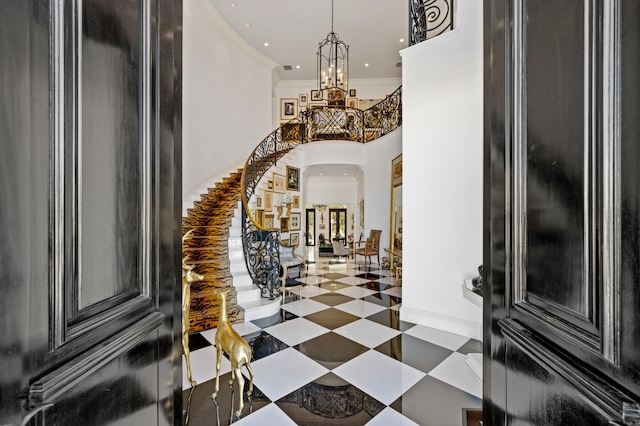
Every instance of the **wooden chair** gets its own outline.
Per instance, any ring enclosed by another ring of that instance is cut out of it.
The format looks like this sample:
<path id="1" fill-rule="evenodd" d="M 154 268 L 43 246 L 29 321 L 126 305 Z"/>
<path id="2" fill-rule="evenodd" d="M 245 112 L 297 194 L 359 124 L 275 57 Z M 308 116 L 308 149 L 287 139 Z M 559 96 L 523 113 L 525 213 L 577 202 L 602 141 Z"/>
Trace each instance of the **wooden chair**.
<path id="1" fill-rule="evenodd" d="M 357 255 L 365 256 L 365 264 L 366 262 L 366 258 L 369 257 L 369 261 L 371 264 L 371 256 L 376 256 L 379 264 L 380 264 L 379 254 L 379 250 L 381 230 L 375 230 L 371 229 L 369 238 L 365 242 L 363 247 L 356 248 L 354 251 L 354 257 L 357 261 Z M 364 244 L 361 242 L 356 242 L 357 245 Z"/>

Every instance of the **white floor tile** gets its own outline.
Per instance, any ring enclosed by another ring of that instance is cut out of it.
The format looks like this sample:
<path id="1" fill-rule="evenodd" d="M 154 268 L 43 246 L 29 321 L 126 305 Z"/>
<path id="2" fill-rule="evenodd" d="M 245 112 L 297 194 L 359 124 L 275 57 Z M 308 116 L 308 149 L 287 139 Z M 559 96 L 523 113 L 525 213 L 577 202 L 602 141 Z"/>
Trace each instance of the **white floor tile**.
<path id="1" fill-rule="evenodd" d="M 371 280 L 356 277 L 352 276 L 348 277 L 346 277 L 335 280 L 335 281 L 346 284 L 353 285 L 357 285 L 369 282 Z"/>
<path id="2" fill-rule="evenodd" d="M 335 369 L 332 372 L 344 379 L 384 404 L 389 405 L 426 375 L 418 370 L 413 368 L 374 350 L 370 350 Z"/>
<path id="3" fill-rule="evenodd" d="M 379 305 L 369 302 L 362 300 L 355 300 L 339 305 L 333 307 L 356 316 L 363 318 L 372 315 L 385 309 L 385 308 Z"/>
<path id="4" fill-rule="evenodd" d="M 391 425 L 398 426 L 411 426 L 415 425 L 418 426 L 418 424 L 409 419 L 390 407 L 386 407 L 386 408 L 368 422 L 365 424 L 368 426 L 387 426 Z"/>
<path id="5" fill-rule="evenodd" d="M 330 330 L 304 318 L 297 318 L 263 329 L 268 333 L 275 337 L 289 346 L 293 346 L 326 333 L 330 331 Z"/>
<path id="6" fill-rule="evenodd" d="M 428 373 L 429 375 L 450 385 L 462 390 L 479 398 L 482 398 L 482 383 L 469 367 L 466 363 L 466 355 L 456 352 L 452 354 L 441 363 Z"/>
<path id="7" fill-rule="evenodd" d="M 330 308 L 329 306 L 311 299 L 303 299 L 282 305 L 283 309 L 294 314 L 298 316 L 304 316 L 312 314 Z"/>
<path id="8" fill-rule="evenodd" d="M 372 349 L 373 348 L 391 339 L 401 333 L 401 332 L 366 319 L 360 319 L 333 330 L 334 332 Z"/>
<path id="9" fill-rule="evenodd" d="M 290 418 L 275 404 L 271 403 L 234 423 L 234 425 L 245 426 L 283 425 L 281 426 L 293 425 L 297 424 Z"/>
<path id="10" fill-rule="evenodd" d="M 276 401 L 284 396 L 329 372 L 329 370 L 293 348 L 289 348 L 260 359 L 252 363 L 252 368 L 254 372 L 254 383 L 270 400 Z"/>
<path id="11" fill-rule="evenodd" d="M 446 348 L 455 351 L 465 344 L 469 339 L 468 337 L 462 336 L 444 331 L 420 325 L 418 325 L 406 331 L 405 333 L 410 335 Z"/>
<path id="12" fill-rule="evenodd" d="M 367 289 L 362 287 L 356 286 L 353 286 L 338 290 L 335 292 L 338 293 L 355 298 L 362 298 L 370 295 L 376 293 L 375 291 Z"/>
<path id="13" fill-rule="evenodd" d="M 382 291 L 382 293 L 397 297 L 402 297 L 402 286 L 398 287 L 398 291 L 396 291 L 395 282 L 391 286 Z"/>
<path id="14" fill-rule="evenodd" d="M 190 359 L 193 378 L 199 384 L 200 384 L 215 378 L 216 374 L 215 368 L 216 364 L 216 349 L 213 345 L 191 352 Z M 191 386 L 187 378 L 187 371 L 185 358 L 183 354 L 182 358 L 183 372 L 182 382 L 183 384 L 183 390 L 191 388 Z M 221 361 L 220 376 L 231 371 L 231 366 L 227 358 L 223 356 Z"/>
<path id="15" fill-rule="evenodd" d="M 301 293 L 303 297 L 310 298 L 314 296 L 321 295 L 329 292 L 331 291 L 318 286 L 314 286 L 306 285 L 308 286 L 304 286 L 301 290 Z"/>
<path id="16" fill-rule="evenodd" d="M 262 329 L 249 321 L 245 321 L 247 322 L 232 324 L 233 329 L 242 336 L 244 336 L 261 330 Z M 206 330 L 199 333 L 204 337 L 204 338 L 213 344 L 215 344 L 215 335 L 217 331 L 217 327 L 212 329 Z"/>
<path id="17" fill-rule="evenodd" d="M 304 277 L 297 279 L 299 281 L 304 283 L 308 285 L 318 285 L 326 282 L 330 280 L 329 279 L 321 277 L 314 275 L 309 275 L 311 276 Z"/>

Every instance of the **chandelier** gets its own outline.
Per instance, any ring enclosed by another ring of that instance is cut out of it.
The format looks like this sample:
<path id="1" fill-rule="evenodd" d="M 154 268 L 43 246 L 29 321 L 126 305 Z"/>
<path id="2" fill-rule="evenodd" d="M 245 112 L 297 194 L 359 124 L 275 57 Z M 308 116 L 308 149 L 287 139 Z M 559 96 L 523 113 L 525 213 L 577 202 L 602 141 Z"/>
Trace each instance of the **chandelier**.
<path id="1" fill-rule="evenodd" d="M 344 100 L 348 91 L 348 52 L 349 46 L 345 44 L 333 30 L 333 0 L 332 1 L 331 24 L 331 31 L 323 41 L 319 43 L 317 55 L 317 82 L 318 92 L 322 98 L 332 103 Z"/>

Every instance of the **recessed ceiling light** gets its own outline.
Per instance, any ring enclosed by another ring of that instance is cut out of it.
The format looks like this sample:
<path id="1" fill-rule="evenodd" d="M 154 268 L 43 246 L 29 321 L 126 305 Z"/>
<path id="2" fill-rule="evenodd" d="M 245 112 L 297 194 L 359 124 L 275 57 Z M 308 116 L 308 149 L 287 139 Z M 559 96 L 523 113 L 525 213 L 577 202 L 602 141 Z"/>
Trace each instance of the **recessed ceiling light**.
<path id="1" fill-rule="evenodd" d="M 347 176 L 347 173 L 344 173 L 344 176 Z"/>
<path id="2" fill-rule="evenodd" d="M 231 3 L 231 7 L 236 7 L 236 4 L 235 3 Z"/>
<path id="3" fill-rule="evenodd" d="M 369 63 L 365 63 L 365 67 L 368 67 L 369 65 Z"/>
<path id="4" fill-rule="evenodd" d="M 296 65 L 296 68 L 299 69 L 300 69 L 300 65 Z"/>
<path id="5" fill-rule="evenodd" d="M 323 173 L 320 173 L 320 176 L 323 176 Z"/>
<path id="6" fill-rule="evenodd" d="M 269 45 L 270 44 L 266 42 L 265 41 L 264 46 L 268 47 Z"/>
<path id="7" fill-rule="evenodd" d="M 247 28 L 251 26 L 249 25 L 251 24 L 247 23 L 245 24 Z"/>
<path id="8" fill-rule="evenodd" d="M 398 41 L 403 42 L 406 40 L 403 38 L 402 38 Z"/>

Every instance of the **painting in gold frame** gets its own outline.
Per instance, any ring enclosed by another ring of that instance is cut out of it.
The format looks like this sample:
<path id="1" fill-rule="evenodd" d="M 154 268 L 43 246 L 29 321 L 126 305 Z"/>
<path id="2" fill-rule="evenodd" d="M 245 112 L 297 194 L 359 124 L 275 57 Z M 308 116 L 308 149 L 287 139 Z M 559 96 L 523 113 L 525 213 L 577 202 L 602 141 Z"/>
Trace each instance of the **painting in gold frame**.
<path id="1" fill-rule="evenodd" d="M 283 232 L 289 232 L 289 218 L 287 217 L 281 217 L 280 222 L 280 231 Z"/>
<path id="2" fill-rule="evenodd" d="M 264 225 L 264 210 L 258 209 L 255 212 L 255 221 L 258 226 L 263 227 Z"/>
<path id="3" fill-rule="evenodd" d="M 264 228 L 269 229 L 273 229 L 274 227 L 274 214 L 265 214 L 264 219 Z"/>
<path id="4" fill-rule="evenodd" d="M 292 166 L 286 166 L 286 189 L 292 191 L 300 191 L 300 169 Z"/>
<path id="5" fill-rule="evenodd" d="M 273 175 L 273 192 L 276 193 L 286 193 L 285 176 L 274 172 Z"/>
<path id="6" fill-rule="evenodd" d="M 392 186 L 395 187 L 402 185 L 402 154 L 401 154 L 392 160 Z"/>
<path id="7" fill-rule="evenodd" d="M 292 208 L 295 209 L 299 209 L 300 207 L 300 197 L 295 195 L 291 198 L 293 198 L 293 204 Z"/>
<path id="8" fill-rule="evenodd" d="M 267 211 L 273 211 L 273 191 L 268 190 L 264 190 L 264 210 Z"/>
<path id="9" fill-rule="evenodd" d="M 298 246 L 299 244 L 299 233 L 291 233 L 290 236 L 290 240 L 291 246 Z"/>

